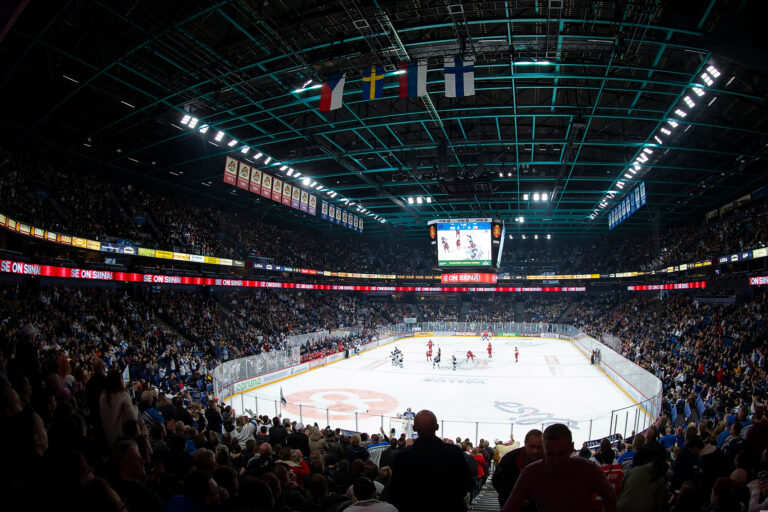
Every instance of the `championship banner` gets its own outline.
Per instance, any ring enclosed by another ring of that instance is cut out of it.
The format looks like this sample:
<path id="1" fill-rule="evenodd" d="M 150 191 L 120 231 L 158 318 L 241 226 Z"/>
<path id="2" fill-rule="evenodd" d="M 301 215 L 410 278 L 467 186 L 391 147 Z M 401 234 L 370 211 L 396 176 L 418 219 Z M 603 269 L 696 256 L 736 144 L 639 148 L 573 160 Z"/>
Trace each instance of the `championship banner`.
<path id="1" fill-rule="evenodd" d="M 359 218 L 356 216 L 353 217 L 353 222 L 354 230 L 357 231 L 358 229 L 359 222 Z"/>
<path id="2" fill-rule="evenodd" d="M 239 170 L 238 174 L 237 187 L 245 190 L 249 190 L 250 176 L 250 166 L 244 163 L 240 162 L 239 165 Z"/>
<path id="3" fill-rule="evenodd" d="M 336 222 L 337 224 L 341 224 L 342 214 L 342 210 L 339 208 L 337 208 L 336 211 L 336 217 L 335 215 Z"/>
<path id="4" fill-rule="evenodd" d="M 282 204 L 286 206 L 290 206 L 291 202 L 292 186 L 286 182 L 285 182 L 283 186 L 282 197 Z"/>
<path id="5" fill-rule="evenodd" d="M 360 219 L 359 222 L 359 232 L 363 233 L 363 219 Z"/>
<path id="6" fill-rule="evenodd" d="M 291 198 L 291 207 L 295 209 L 300 209 L 300 195 L 301 191 L 297 186 L 293 186 Z"/>
<path id="7" fill-rule="evenodd" d="M 328 203 L 322 199 L 321 204 L 321 218 L 325 220 L 328 220 Z"/>
<path id="8" fill-rule="evenodd" d="M 309 204 L 308 211 L 309 215 L 313 215 L 313 216 L 317 214 L 316 209 L 316 207 L 317 199 L 315 195 L 310 195 L 309 198 Z"/>
<path id="9" fill-rule="evenodd" d="M 271 198 L 272 190 L 272 176 L 266 173 L 262 173 L 263 175 L 262 180 L 262 184 L 261 195 L 267 198 Z"/>
<path id="10" fill-rule="evenodd" d="M 308 212 L 308 202 L 309 194 L 305 191 L 301 190 L 301 197 L 300 210 L 304 212 Z"/>
<path id="11" fill-rule="evenodd" d="M 237 175 L 238 163 L 235 159 L 230 157 L 226 157 L 226 161 L 225 170 L 224 174 L 223 181 L 231 185 L 236 185 Z"/>
<path id="12" fill-rule="evenodd" d="M 329 205 L 328 218 L 329 222 L 335 223 L 335 217 L 336 207 L 332 205 Z"/>
<path id="13" fill-rule="evenodd" d="M 346 211 L 343 211 L 342 214 L 342 225 L 346 227 L 347 227 L 347 217 L 348 215 Z"/>
<path id="14" fill-rule="evenodd" d="M 261 170 L 255 168 L 251 168 L 250 191 L 255 194 L 260 194 L 261 190 L 262 173 Z"/>
<path id="15" fill-rule="evenodd" d="M 280 179 L 274 177 L 273 181 L 272 196 L 272 200 L 276 202 L 281 203 L 282 197 L 282 193 L 283 183 Z"/>

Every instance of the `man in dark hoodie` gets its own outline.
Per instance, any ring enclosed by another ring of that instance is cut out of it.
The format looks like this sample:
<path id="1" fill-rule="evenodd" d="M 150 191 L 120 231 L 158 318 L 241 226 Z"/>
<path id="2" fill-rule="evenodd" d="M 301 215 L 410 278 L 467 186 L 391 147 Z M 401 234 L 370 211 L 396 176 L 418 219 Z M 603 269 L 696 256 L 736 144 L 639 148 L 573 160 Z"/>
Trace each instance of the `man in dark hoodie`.
<path id="1" fill-rule="evenodd" d="M 309 439 L 305 432 L 303 423 L 299 423 L 294 424 L 293 431 L 287 436 L 287 444 L 289 448 L 301 450 L 303 456 L 308 458 L 310 453 L 309 444 Z"/>
<path id="2" fill-rule="evenodd" d="M 280 420 L 280 416 L 274 417 L 272 421 L 273 425 L 269 430 L 270 443 L 273 447 L 278 444 L 285 447 L 288 434 L 286 429 L 282 426 Z"/>

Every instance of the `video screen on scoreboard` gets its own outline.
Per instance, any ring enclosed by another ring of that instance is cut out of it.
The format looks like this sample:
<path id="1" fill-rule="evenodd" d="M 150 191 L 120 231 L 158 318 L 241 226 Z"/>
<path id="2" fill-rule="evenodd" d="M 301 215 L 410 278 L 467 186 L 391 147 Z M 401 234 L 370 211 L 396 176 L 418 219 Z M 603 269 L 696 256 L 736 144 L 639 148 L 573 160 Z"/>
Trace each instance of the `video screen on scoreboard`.
<path id="1" fill-rule="evenodd" d="M 436 238 L 437 246 L 438 266 L 444 267 L 467 266 L 491 266 L 492 262 L 491 235 L 491 223 L 489 218 L 488 221 L 440 222 L 436 223 L 437 229 Z"/>

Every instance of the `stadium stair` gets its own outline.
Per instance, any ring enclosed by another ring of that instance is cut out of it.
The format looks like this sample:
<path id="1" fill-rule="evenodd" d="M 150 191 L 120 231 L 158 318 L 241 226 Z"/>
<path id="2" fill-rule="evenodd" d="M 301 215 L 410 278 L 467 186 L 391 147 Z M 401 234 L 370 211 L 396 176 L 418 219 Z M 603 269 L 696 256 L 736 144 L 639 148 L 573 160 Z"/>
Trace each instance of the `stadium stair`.
<path id="1" fill-rule="evenodd" d="M 568 319 L 569 319 L 571 314 L 576 308 L 580 302 L 578 301 L 574 301 L 569 305 L 556 321 L 558 323 L 567 323 Z"/>
<path id="2" fill-rule="evenodd" d="M 516 301 L 515 304 L 515 322 L 525 322 L 525 301 Z"/>
<path id="3" fill-rule="evenodd" d="M 477 496 L 468 509 L 473 512 L 499 512 L 500 508 L 498 500 L 498 494 L 491 484 L 492 471 L 485 484 L 481 489 Z"/>
<path id="4" fill-rule="evenodd" d="M 473 303 L 469 302 L 463 302 L 459 311 L 458 316 L 458 322 L 462 322 L 466 321 L 466 316 L 470 309 Z"/>

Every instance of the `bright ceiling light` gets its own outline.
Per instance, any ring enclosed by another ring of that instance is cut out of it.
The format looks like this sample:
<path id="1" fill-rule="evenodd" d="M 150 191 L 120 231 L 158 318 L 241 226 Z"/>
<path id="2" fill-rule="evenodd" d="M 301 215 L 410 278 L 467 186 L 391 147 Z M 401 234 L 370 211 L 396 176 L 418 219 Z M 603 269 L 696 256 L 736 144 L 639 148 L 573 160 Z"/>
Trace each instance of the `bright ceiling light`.
<path id="1" fill-rule="evenodd" d="M 253 157 L 254 160 L 256 160 L 260 159 L 263 155 L 261 152 L 257 152 Z"/>
<path id="2" fill-rule="evenodd" d="M 547 234 L 547 238 L 548 240 L 551 239 L 551 234 Z"/>
<path id="3" fill-rule="evenodd" d="M 535 234 L 534 236 L 534 240 L 535 238 L 537 241 L 538 238 L 538 234 Z"/>
<path id="4" fill-rule="evenodd" d="M 718 69 L 711 65 L 707 67 L 707 71 L 715 78 L 718 78 L 720 75 L 721 74 Z"/>
<path id="5" fill-rule="evenodd" d="M 238 142 L 237 140 L 233 139 L 228 143 L 229 148 L 235 146 Z"/>
<path id="6" fill-rule="evenodd" d="M 241 153 L 246 154 L 249 152 L 250 148 L 246 146 L 241 149 Z"/>
<path id="7" fill-rule="evenodd" d="M 625 172 L 624 177 L 628 179 L 632 179 L 633 176 L 631 174 L 627 173 L 626 174 Z"/>
<path id="8" fill-rule="evenodd" d="M 687 115 L 687 113 L 681 109 L 676 109 L 674 112 L 675 114 L 681 118 L 685 118 Z"/>
<path id="9" fill-rule="evenodd" d="M 302 175 L 302 173 L 297 171 L 294 173 L 294 177 L 297 178 L 301 177 Z"/>
<path id="10" fill-rule="evenodd" d="M 423 202 L 423 200 L 421 196 L 420 196 L 416 198 L 416 203 L 418 204 L 422 204 Z"/>
<path id="11" fill-rule="evenodd" d="M 705 95 L 706 93 L 702 87 L 700 86 L 694 86 L 692 89 L 693 92 L 699 97 L 701 97 Z"/>
<path id="12" fill-rule="evenodd" d="M 633 169 L 634 167 L 634 171 L 639 171 L 641 169 L 641 165 L 636 163 L 635 165 L 634 163 Z"/>
<path id="13" fill-rule="evenodd" d="M 432 202 L 432 200 L 431 196 L 427 196 L 426 198 L 426 202 L 429 204 L 433 203 Z"/>
<path id="14" fill-rule="evenodd" d="M 264 163 L 266 165 L 270 163 L 272 159 L 270 156 L 266 156 Z"/>
<path id="15" fill-rule="evenodd" d="M 542 193 L 541 196 L 541 200 L 543 201 L 547 201 L 549 196 L 548 197 L 548 193 Z"/>
<path id="16" fill-rule="evenodd" d="M 533 200 L 535 201 L 539 201 L 540 199 L 540 194 L 538 193 L 534 193 L 533 196 Z"/>
<path id="17" fill-rule="evenodd" d="M 654 151 L 648 148 L 644 148 L 643 151 L 644 152 L 648 154 L 652 154 L 653 152 Z"/>
<path id="18" fill-rule="evenodd" d="M 187 125 L 189 122 L 191 118 L 191 116 L 187 114 L 188 115 L 184 115 L 180 122 L 183 125 Z"/>
<path id="19" fill-rule="evenodd" d="M 204 124 L 199 128 L 199 132 L 205 134 L 209 129 L 209 125 L 205 124 Z"/>
<path id="20" fill-rule="evenodd" d="M 665 128 L 661 128 L 660 131 L 666 135 L 670 135 L 671 133 L 671 131 L 669 129 Z"/>
<path id="21" fill-rule="evenodd" d="M 407 200 L 410 205 L 414 204 L 414 200 L 413 197 L 409 197 Z"/>
<path id="22" fill-rule="evenodd" d="M 668 120 L 667 123 L 673 128 L 675 128 L 679 126 L 679 125 L 676 121 L 672 120 Z"/>
<path id="23" fill-rule="evenodd" d="M 311 182 L 310 186 L 312 187 L 316 187 L 314 186 L 318 183 L 315 181 L 311 181 Z"/>
<path id="24" fill-rule="evenodd" d="M 520 224 L 521 223 L 524 223 L 525 221 L 524 217 L 521 216 L 519 219 Z"/>
<path id="25" fill-rule="evenodd" d="M 705 72 L 706 73 L 702 73 L 701 77 L 704 82 L 705 82 L 707 86 L 712 86 L 714 82 L 712 78 Z"/>
<path id="26" fill-rule="evenodd" d="M 284 171 L 288 168 L 287 167 L 286 165 L 282 165 L 280 168 L 280 171 Z"/>
<path id="27" fill-rule="evenodd" d="M 289 177 L 293 175 L 293 169 L 288 169 L 287 176 L 289 176 Z"/>
<path id="28" fill-rule="evenodd" d="M 214 140 L 217 141 L 217 142 L 222 140 L 225 135 L 225 133 L 221 131 L 219 131 L 215 137 Z"/>
<path id="29" fill-rule="evenodd" d="M 526 238 L 527 237 L 523 234 L 522 233 L 521 237 L 524 241 Z"/>
<path id="30" fill-rule="evenodd" d="M 663 144 L 663 142 L 661 138 L 657 136 L 654 136 L 654 140 L 656 140 L 656 141 L 659 145 Z"/>
<path id="31" fill-rule="evenodd" d="M 312 180 L 308 177 L 305 177 L 302 181 L 303 184 L 305 185 L 309 185 L 311 181 Z"/>
<path id="32" fill-rule="evenodd" d="M 528 201 L 529 199 L 529 194 L 525 193 L 524 195 L 523 193 L 523 199 L 524 201 Z"/>
<path id="33" fill-rule="evenodd" d="M 192 117 L 189 122 L 188 126 L 190 127 L 188 128 L 194 129 L 197 125 L 199 121 L 199 119 L 198 118 Z"/>
<path id="34" fill-rule="evenodd" d="M 696 104 L 695 103 L 691 98 L 690 96 L 685 96 L 683 99 L 686 104 L 687 104 L 689 108 L 691 108 L 695 107 Z"/>

